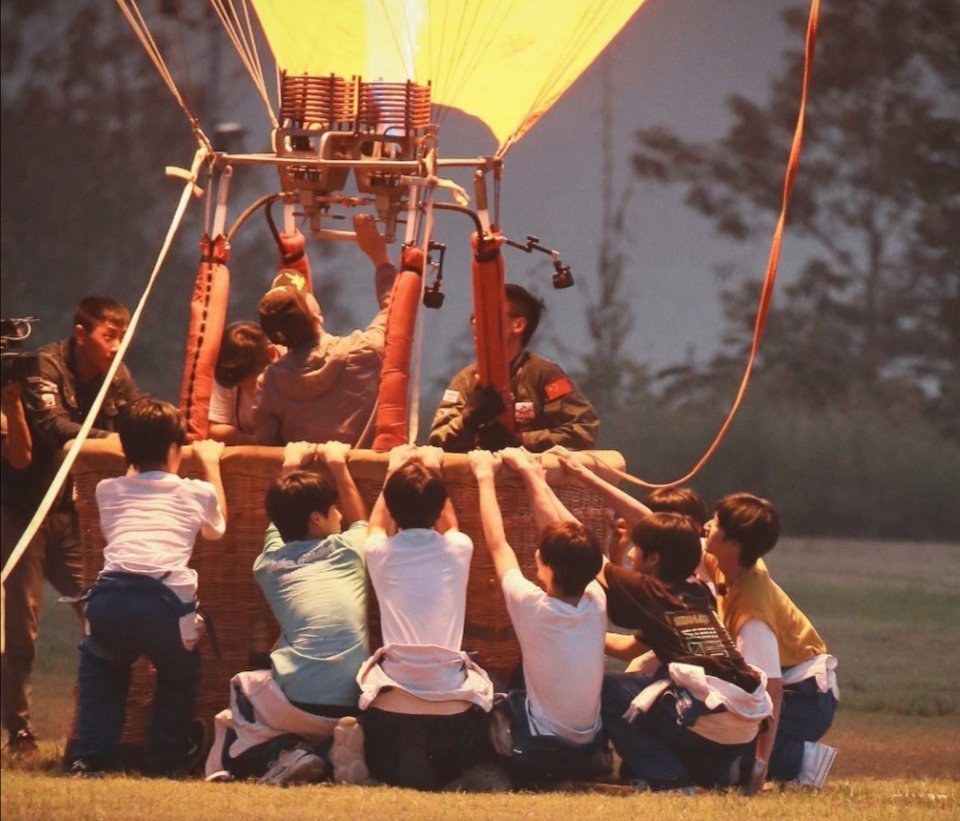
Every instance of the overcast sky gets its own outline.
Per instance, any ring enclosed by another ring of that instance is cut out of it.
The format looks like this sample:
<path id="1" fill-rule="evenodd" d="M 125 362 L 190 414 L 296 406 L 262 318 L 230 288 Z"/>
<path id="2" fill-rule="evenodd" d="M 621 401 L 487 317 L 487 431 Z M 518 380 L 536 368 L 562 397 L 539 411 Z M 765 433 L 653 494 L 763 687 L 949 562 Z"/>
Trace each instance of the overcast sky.
<path id="1" fill-rule="evenodd" d="M 632 180 L 629 164 L 636 128 L 663 124 L 689 140 L 720 138 L 730 121 L 724 102 L 732 93 L 763 101 L 770 78 L 778 71 L 784 47 L 800 48 L 803 43 L 789 42 L 779 15 L 791 0 L 648 0 L 606 51 L 507 155 L 501 201 L 502 228 L 511 239 L 536 234 L 572 267 L 577 286 L 560 292 L 550 288 L 550 260 L 505 248 L 507 279 L 534 285 L 548 305 L 548 319 L 533 346 L 575 370 L 577 352 L 589 346 L 583 308 L 591 291 L 601 229 L 602 189 L 601 112 L 605 72 L 609 73 L 614 98 L 614 147 L 617 187 Z M 627 296 L 637 320 L 627 348 L 635 358 L 657 369 L 683 360 L 690 352 L 701 362 L 713 354 L 721 325 L 717 286 L 711 266 L 736 256 L 760 275 L 767 253 L 766 241 L 748 247 L 734 245 L 714 235 L 709 224 L 681 205 L 678 191 L 636 183 L 627 221 Z M 187 78 L 215 87 L 217 111 L 196 112 L 209 133 L 217 121 L 241 120 L 246 129 L 244 150 L 263 151 L 269 142 L 269 125 L 249 79 L 238 70 L 225 34 L 208 26 L 184 27 L 176 21 L 158 20 L 153 31 L 177 44 L 186 29 L 203 48 L 186 62 Z M 450 356 L 450 345 L 466 331 L 470 313 L 468 238 L 473 225 L 462 216 L 438 215 L 435 238 L 448 244 L 444 309 L 423 312 L 428 341 L 422 354 L 425 389 L 466 363 Z M 350 244 L 340 245 L 334 261 L 314 259 L 315 277 L 337 276 L 354 321 L 364 322 L 376 311 L 367 263 Z M 464 116 L 446 116 L 439 136 L 441 157 L 492 154 L 496 142 L 481 124 Z M 229 320 L 250 318 L 270 272 L 248 271 L 237 253 L 232 261 L 234 292 Z M 188 165 L 191 157 L 172 147 L 170 156 L 157 156 L 157 196 L 173 203 L 175 185 L 159 177 L 163 165 Z M 180 240 L 193 249 L 202 229 L 203 208 L 195 202 L 182 228 Z M 242 234 L 270 242 L 261 218 L 246 223 Z M 781 263 L 782 277 L 795 268 L 788 226 Z M 327 324 L 334 333 L 350 331 L 343 318 L 327 312 Z M 61 325 L 50 321 L 37 336 L 59 337 Z M 234 196 L 229 221 L 249 203 Z M 39 28 L 35 45 L 58 33 Z M 175 69 L 184 56 L 175 51 L 167 56 Z M 171 98 L 166 117 L 182 117 Z M 144 260 L 143 277 L 152 265 L 152 248 Z M 436 391 L 428 388 L 424 403 L 434 402 Z M 143 56 L 140 70 L 154 71 Z M 134 340 L 134 350 L 150 339 Z M 272 191 L 276 178 L 266 175 Z M 162 278 L 180 274 L 166 270 Z"/>
<path id="2" fill-rule="evenodd" d="M 504 251 L 508 280 L 534 282 L 548 305 L 550 320 L 536 346 L 549 355 L 558 355 L 549 337 L 558 337 L 573 350 L 589 345 L 583 308 L 594 272 L 601 227 L 601 106 L 604 69 L 612 73 L 615 113 L 614 153 L 617 177 L 630 180 L 629 158 L 636 128 L 664 124 L 689 140 L 721 137 L 730 122 L 724 100 L 733 93 L 763 101 L 769 78 L 779 70 L 783 48 L 803 46 L 789 40 L 778 13 L 796 3 L 783 0 L 647 0 L 609 49 L 506 156 L 502 200 L 502 230 L 514 239 L 535 233 L 547 245 L 557 249 L 573 268 L 577 287 L 557 292 L 550 287 L 551 266 L 546 261 L 534 271 L 535 258 L 509 248 Z M 700 361 L 715 351 L 721 319 L 713 265 L 722 259 L 743 258 L 760 276 L 768 251 L 765 241 L 750 247 L 734 245 L 716 236 L 708 223 L 681 205 L 679 190 L 637 186 L 629 207 L 628 296 L 637 320 L 629 348 L 636 358 L 658 368 L 681 361 L 691 349 Z M 445 340 L 464 328 L 470 313 L 469 269 L 464 249 L 470 226 L 463 217 L 440 218 L 435 235 L 451 247 L 445 279 L 448 298 L 442 311 L 424 313 L 431 341 L 423 356 L 426 375 L 455 371 L 463 362 L 447 363 Z M 439 136 L 443 156 L 491 152 L 491 138 L 469 124 L 448 116 Z M 346 287 L 353 303 L 368 314 L 372 304 L 367 277 L 349 277 Z M 789 235 L 784 245 L 781 268 L 788 277 L 791 264 Z M 350 268 L 346 250 L 340 263 Z"/>

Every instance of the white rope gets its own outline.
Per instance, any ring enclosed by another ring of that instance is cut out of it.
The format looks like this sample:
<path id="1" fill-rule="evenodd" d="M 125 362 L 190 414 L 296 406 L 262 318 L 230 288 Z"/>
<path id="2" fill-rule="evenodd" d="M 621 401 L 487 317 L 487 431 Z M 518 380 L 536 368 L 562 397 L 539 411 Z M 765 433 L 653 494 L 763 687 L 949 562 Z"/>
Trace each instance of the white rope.
<path id="1" fill-rule="evenodd" d="M 162 55 L 150 32 L 146 22 L 135 0 L 116 0 L 118 6 L 137 36 L 151 61 L 179 107 L 187 118 L 197 140 L 204 145 L 208 152 L 212 152 L 212 145 L 207 137 L 200 127 L 197 120 L 188 107 L 163 59 Z"/>
<path id="2" fill-rule="evenodd" d="M 185 184 L 179 203 L 152 272 L 139 303 L 132 315 L 126 332 L 98 393 L 77 435 L 69 449 L 52 482 L 33 517 L 15 547 L 3 568 L 0 582 L 5 582 L 39 529 L 58 495 L 77 456 L 90 431 L 133 337 L 149 295 L 181 222 L 190 199 L 194 192 L 195 183 L 191 180 Z M 201 144 L 196 151 L 191 171 L 194 179 L 209 155 L 208 148 Z"/>
<path id="3" fill-rule="evenodd" d="M 278 123 L 267 90 L 248 6 L 246 0 L 241 0 L 243 7 L 243 18 L 246 23 L 246 35 L 241 28 L 241 18 L 232 0 L 209 0 L 224 28 L 265 107 L 269 119 L 273 128 L 278 128 Z"/>

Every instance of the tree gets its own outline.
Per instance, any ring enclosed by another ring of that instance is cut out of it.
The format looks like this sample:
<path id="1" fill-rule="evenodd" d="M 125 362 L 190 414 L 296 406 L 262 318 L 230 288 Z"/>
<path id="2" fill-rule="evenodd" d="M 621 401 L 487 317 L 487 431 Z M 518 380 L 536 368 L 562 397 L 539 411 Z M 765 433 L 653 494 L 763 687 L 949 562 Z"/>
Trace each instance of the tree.
<path id="1" fill-rule="evenodd" d="M 38 336 L 48 340 L 65 336 L 75 304 L 87 293 L 106 293 L 132 307 L 142 293 L 183 184 L 162 178 L 165 165 L 189 164 L 196 147 L 190 129 L 116 6 L 92 0 L 62 0 L 46 3 L 5 1 L 2 6 L 2 133 L 4 164 L 0 186 L 3 216 L 0 237 L 4 315 L 39 315 Z M 176 401 L 203 216 L 203 203 L 194 201 L 154 289 L 128 360 L 141 388 Z M 147 10 L 159 47 L 178 72 L 177 82 L 196 114 L 213 108 L 208 98 L 222 94 L 221 108 L 232 108 L 238 97 L 232 91 L 251 87 L 238 65 L 225 68 L 216 89 L 210 58 L 210 37 L 226 38 L 213 17 L 160 19 L 155 8 Z M 250 221 L 232 244 L 231 318 L 250 318 L 276 264 L 276 251 L 264 225 Z M 231 218 L 254 198 L 249 185 L 256 186 L 256 195 L 268 193 L 278 185 L 271 168 L 238 173 L 231 193 Z M 327 314 L 347 323 L 336 280 L 317 277 L 318 294 Z M 212 134 L 213 123 L 201 123 Z"/>
<path id="2" fill-rule="evenodd" d="M 601 233 L 597 259 L 595 292 L 585 310 L 585 317 L 593 346 L 581 356 L 578 384 L 597 410 L 601 418 L 610 421 L 626 406 L 633 406 L 637 391 L 647 394 L 648 380 L 646 370 L 622 349 L 633 327 L 633 318 L 625 292 L 625 270 L 626 256 L 624 246 L 628 231 L 626 221 L 634 187 L 628 181 L 618 192 L 614 183 L 612 139 L 613 112 L 612 101 L 612 54 L 603 57 L 602 138 L 602 162 Z"/>
<path id="3" fill-rule="evenodd" d="M 869 397 L 879 403 L 923 411 L 951 436 L 960 434 L 960 166 L 960 7 L 948 0 L 851 0 L 826 6 L 821 18 L 800 168 L 788 214 L 791 251 L 806 257 L 791 283 L 780 292 L 769 315 L 757 375 L 786 396 L 821 405 L 854 397 Z M 734 122 L 716 146 L 691 143 L 662 128 L 640 130 L 633 168 L 641 178 L 684 187 L 686 204 L 712 221 L 717 232 L 741 241 L 758 241 L 770 233 L 779 204 L 783 167 L 795 120 L 802 53 L 786 53 L 782 74 L 773 81 L 765 106 L 735 96 L 728 101 Z M 726 283 L 723 297 L 728 324 L 723 350 L 710 365 L 712 379 L 728 385 L 741 368 L 752 331 L 758 285 L 731 264 L 718 268 Z M 798 7 L 783 14 L 785 22 L 801 39 L 807 10 Z"/>

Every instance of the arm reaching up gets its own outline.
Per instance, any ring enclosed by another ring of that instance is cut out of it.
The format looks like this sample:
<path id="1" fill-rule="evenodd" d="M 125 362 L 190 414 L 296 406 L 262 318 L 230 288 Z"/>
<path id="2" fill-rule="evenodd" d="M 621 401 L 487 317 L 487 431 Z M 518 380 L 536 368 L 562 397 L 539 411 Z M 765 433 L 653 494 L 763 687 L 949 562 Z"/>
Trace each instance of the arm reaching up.
<path id="1" fill-rule="evenodd" d="M 556 521 L 578 521 L 560 500 L 546 481 L 545 472 L 540 462 L 524 449 L 518 448 L 508 448 L 501 452 L 504 463 L 521 475 L 532 503 L 535 522 L 539 530 Z"/>
<path id="2" fill-rule="evenodd" d="M 417 455 L 425 466 L 442 474 L 442 466 L 445 452 L 440 448 L 435 446 L 419 446 L 417 450 Z M 449 530 L 459 530 L 459 524 L 452 501 L 448 493 L 446 501 L 435 526 L 438 532 L 443 533 Z"/>
<path id="3" fill-rule="evenodd" d="M 318 459 L 322 459 L 330 470 L 336 484 L 340 506 L 345 521 L 348 525 L 358 521 L 367 520 L 367 513 L 365 505 L 353 478 L 347 466 L 347 457 L 350 447 L 344 443 L 333 441 L 329 441 L 317 447 L 316 453 Z"/>
<path id="4" fill-rule="evenodd" d="M 370 515 L 369 526 L 369 535 L 380 534 L 386 534 L 393 525 L 393 520 L 386 505 L 382 487 Z M 414 446 L 408 445 L 400 445 L 393 448 L 390 452 L 387 470 L 384 480 L 384 485 L 393 473 L 405 463 L 415 456 L 416 450 Z"/>
<path id="5" fill-rule="evenodd" d="M 584 465 L 567 449 L 560 447 L 555 447 L 549 451 L 556 456 L 564 470 L 570 475 L 585 484 L 594 488 L 610 503 L 617 515 L 624 518 L 631 526 L 641 519 L 651 514 L 651 509 L 624 491 L 609 483 Z"/>
<path id="6" fill-rule="evenodd" d="M 227 507 L 220 469 L 220 459 L 226 446 L 221 442 L 207 439 L 194 442 L 192 446 L 194 455 L 200 462 L 205 478 L 214 488 L 224 525 L 224 529 L 227 515 Z M 203 534 L 205 538 L 214 539 L 220 538 L 223 534 L 223 529 L 203 527 Z"/>
<path id="7" fill-rule="evenodd" d="M 496 494 L 494 474 L 499 465 L 499 458 L 486 450 L 474 450 L 469 453 L 470 466 L 478 483 L 480 515 L 483 529 L 485 543 L 490 554 L 499 581 L 510 570 L 519 567 L 516 555 L 506 539 L 501 512 Z"/>

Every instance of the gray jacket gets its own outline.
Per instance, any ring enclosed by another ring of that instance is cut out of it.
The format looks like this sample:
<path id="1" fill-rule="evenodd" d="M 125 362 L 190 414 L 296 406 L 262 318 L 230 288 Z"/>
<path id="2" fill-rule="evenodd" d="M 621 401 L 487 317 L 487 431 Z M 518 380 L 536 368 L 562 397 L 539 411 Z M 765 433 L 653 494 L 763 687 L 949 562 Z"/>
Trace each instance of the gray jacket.
<path id="1" fill-rule="evenodd" d="M 257 442 L 264 444 L 283 444 L 293 441 L 323 442 L 333 440 L 357 446 L 371 419 L 378 395 L 390 293 L 396 274 L 395 266 L 383 264 L 377 268 L 375 279 L 380 309 L 366 328 L 341 337 L 323 332 L 316 343 L 298 346 L 266 368 L 260 379 L 259 396 L 254 413 Z"/>

